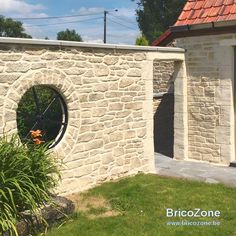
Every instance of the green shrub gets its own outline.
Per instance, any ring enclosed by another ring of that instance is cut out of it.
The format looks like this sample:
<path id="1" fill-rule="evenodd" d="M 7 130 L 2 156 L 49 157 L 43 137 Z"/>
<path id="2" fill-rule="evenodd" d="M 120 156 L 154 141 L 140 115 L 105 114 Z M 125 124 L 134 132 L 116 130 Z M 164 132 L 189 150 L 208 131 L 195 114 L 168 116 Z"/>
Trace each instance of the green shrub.
<path id="1" fill-rule="evenodd" d="M 139 46 L 148 46 L 149 44 L 149 43 L 145 36 L 144 35 L 140 35 L 142 36 L 139 36 L 136 40 L 135 44 Z"/>
<path id="2" fill-rule="evenodd" d="M 37 209 L 43 205 L 51 201 L 51 197 L 50 190 L 56 186 L 60 177 L 57 161 L 48 150 L 47 145 L 30 145 L 22 144 L 17 136 L 15 135 L 9 138 L 4 137 L 0 138 L 0 232 L 10 231 L 11 235 L 14 231 L 17 234 L 15 226 L 16 222 L 22 218 L 22 211 L 27 210 L 36 215 Z"/>

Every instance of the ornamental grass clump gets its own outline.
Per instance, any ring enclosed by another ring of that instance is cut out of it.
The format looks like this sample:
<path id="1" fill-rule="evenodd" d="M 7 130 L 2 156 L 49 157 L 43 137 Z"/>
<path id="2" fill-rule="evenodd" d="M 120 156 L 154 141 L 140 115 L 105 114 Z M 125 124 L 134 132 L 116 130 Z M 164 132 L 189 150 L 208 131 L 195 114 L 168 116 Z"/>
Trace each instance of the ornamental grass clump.
<path id="1" fill-rule="evenodd" d="M 56 186 L 60 178 L 59 166 L 55 158 L 48 149 L 48 145 L 44 144 L 40 145 L 32 145 L 22 144 L 16 135 L 9 138 L 5 137 L 0 138 L 0 235 L 7 231 L 11 234 L 17 234 L 16 229 L 16 223 L 23 217 L 22 212 L 27 210 L 33 215 L 37 214 L 39 208 L 50 202 L 51 202 L 51 195 L 50 191 Z"/>

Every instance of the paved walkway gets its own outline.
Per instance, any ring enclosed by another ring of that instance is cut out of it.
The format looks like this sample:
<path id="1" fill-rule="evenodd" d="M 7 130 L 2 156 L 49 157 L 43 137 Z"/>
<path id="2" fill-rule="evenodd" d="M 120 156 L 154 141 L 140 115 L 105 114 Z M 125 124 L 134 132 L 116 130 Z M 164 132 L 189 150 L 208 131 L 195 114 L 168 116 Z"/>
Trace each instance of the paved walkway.
<path id="1" fill-rule="evenodd" d="M 205 163 L 194 162 L 190 161 L 177 161 L 157 153 L 155 155 L 155 160 L 156 170 L 158 174 L 166 176 L 178 177 L 197 180 L 206 182 L 211 183 L 223 183 L 230 186 L 236 186 L 236 168 L 232 167 L 218 166 Z"/>

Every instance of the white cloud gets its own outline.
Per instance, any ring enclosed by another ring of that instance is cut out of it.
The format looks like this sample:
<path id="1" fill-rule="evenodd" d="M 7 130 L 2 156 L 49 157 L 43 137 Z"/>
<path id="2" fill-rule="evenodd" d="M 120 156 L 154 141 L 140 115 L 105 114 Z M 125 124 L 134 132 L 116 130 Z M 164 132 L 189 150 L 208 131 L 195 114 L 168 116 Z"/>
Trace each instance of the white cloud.
<path id="1" fill-rule="evenodd" d="M 28 24 L 23 24 L 24 27 L 27 33 L 29 34 L 34 38 L 44 38 L 48 35 L 44 35 L 44 30 L 41 28 L 37 26 L 33 26 Z"/>
<path id="2" fill-rule="evenodd" d="M 135 18 L 136 11 L 135 13 L 134 9 L 124 8 L 120 8 L 116 9 L 119 10 L 113 14 L 116 15 L 118 17 L 132 18 L 136 19 Z"/>
<path id="3" fill-rule="evenodd" d="M 99 38 L 95 39 L 92 37 L 85 35 L 83 36 L 83 40 L 84 42 L 93 43 L 103 43 L 103 39 Z"/>
<path id="4" fill-rule="evenodd" d="M 30 4 L 25 1 L 21 0 L 1 0 L 1 4 L 0 11 L 1 14 L 5 14 L 10 15 L 15 14 L 15 16 L 32 16 L 35 11 L 37 11 L 44 10 L 45 8 L 43 5 L 39 4 Z M 39 16 L 43 16 L 41 15 L 45 13 L 35 13 Z"/>
<path id="5" fill-rule="evenodd" d="M 97 14 L 102 13 L 104 13 L 102 12 L 106 9 L 102 8 L 90 8 L 82 7 L 77 10 L 72 10 L 73 13 L 82 14 L 94 14 L 99 13 Z"/>

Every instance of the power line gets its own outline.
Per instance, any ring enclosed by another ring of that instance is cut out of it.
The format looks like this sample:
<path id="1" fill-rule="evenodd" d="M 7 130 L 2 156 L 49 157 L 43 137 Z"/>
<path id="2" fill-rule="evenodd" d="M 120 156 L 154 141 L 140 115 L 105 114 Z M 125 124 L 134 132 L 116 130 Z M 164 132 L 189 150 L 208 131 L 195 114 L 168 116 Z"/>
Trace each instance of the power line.
<path id="1" fill-rule="evenodd" d="M 31 25 L 27 26 L 27 28 L 31 28 L 36 26 L 37 27 L 49 26 L 54 25 L 59 25 L 71 23 L 76 23 L 90 21 L 92 20 L 103 19 L 103 17 L 96 17 L 98 18 L 93 18 L 84 20 L 80 20 L 65 22 L 55 23 L 47 24 L 35 25 Z"/>
<path id="2" fill-rule="evenodd" d="M 66 18 L 77 17 L 84 16 L 99 15 L 104 12 L 99 12 L 99 13 L 83 14 L 72 15 L 60 16 L 54 16 L 44 17 L 40 17 L 24 18 L 11 18 L 14 20 L 38 20 L 55 19 Z"/>
<path id="3" fill-rule="evenodd" d="M 134 28 L 132 28 L 128 26 L 121 23 L 115 21 L 111 19 L 109 19 L 110 21 L 114 23 L 122 26 L 128 28 L 132 30 L 137 30 Z"/>
<path id="4" fill-rule="evenodd" d="M 118 19 L 126 22 L 127 24 L 129 22 L 131 24 L 136 24 L 138 23 L 129 19 L 125 19 L 120 16 L 118 16 L 109 12 L 109 14 Z"/>

